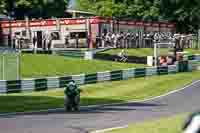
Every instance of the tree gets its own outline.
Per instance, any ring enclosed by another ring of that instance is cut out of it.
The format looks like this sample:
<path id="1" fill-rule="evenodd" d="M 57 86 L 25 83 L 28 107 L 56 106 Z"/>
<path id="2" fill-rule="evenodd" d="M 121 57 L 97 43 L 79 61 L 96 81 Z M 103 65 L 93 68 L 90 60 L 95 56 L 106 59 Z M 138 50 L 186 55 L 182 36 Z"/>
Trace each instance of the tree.
<path id="1" fill-rule="evenodd" d="M 177 31 L 182 32 L 194 32 L 199 28 L 200 18 L 200 1 L 198 0 L 78 0 L 79 5 L 78 7 L 79 9 L 93 12 L 101 16 L 109 16 L 116 17 L 129 18 L 143 20 L 164 20 L 176 22 L 177 26 Z"/>
<path id="2" fill-rule="evenodd" d="M 157 20 L 160 14 L 160 10 L 157 4 L 158 3 L 152 3 L 151 1 L 145 0 L 147 1 L 138 0 L 134 0 L 131 5 L 130 3 L 126 11 L 126 13 L 128 18 L 136 19 L 145 20 Z"/>
<path id="3" fill-rule="evenodd" d="M 126 6 L 122 3 L 115 3 L 115 0 L 78 0 L 78 9 L 80 10 L 93 12 L 98 15 L 100 16 L 107 17 L 118 17 L 124 15 Z"/>
<path id="4" fill-rule="evenodd" d="M 6 7 L 5 1 L 1 0 L 3 1 L 0 1 L 0 13 L 4 13 L 5 11 L 5 5 Z"/>
<path id="5" fill-rule="evenodd" d="M 200 16 L 200 0 L 77 0 L 77 9 L 81 10 L 86 11 L 92 12 L 100 16 L 107 17 L 129 18 L 133 19 L 146 20 L 165 20 L 172 21 L 177 23 L 177 31 L 182 32 L 195 32 L 199 28 Z M 0 0 L 0 12 L 15 16 L 18 19 L 23 19 L 25 15 L 31 18 L 48 18 L 53 16 L 56 17 L 62 17 L 65 10 L 67 6 L 69 0 Z M 11 12 L 16 14 L 10 14 Z"/>
<path id="6" fill-rule="evenodd" d="M 163 16 L 163 18 L 168 20 L 173 21 L 177 23 L 177 30 L 180 32 L 194 32 L 199 28 L 200 16 L 199 17 L 200 9 L 200 1 L 196 0 L 161 0 L 161 16 Z"/>
<path id="7" fill-rule="evenodd" d="M 2 6 L 1 5 L 0 10 L 5 11 L 3 12 L 9 15 L 10 12 L 14 12 L 14 16 L 18 19 L 23 19 L 25 15 L 26 16 L 40 18 L 38 17 L 46 18 L 53 17 L 51 16 L 59 17 L 63 16 L 65 10 L 67 6 L 68 0 L 1 0 L 1 2 L 0 4 L 4 6 Z"/>

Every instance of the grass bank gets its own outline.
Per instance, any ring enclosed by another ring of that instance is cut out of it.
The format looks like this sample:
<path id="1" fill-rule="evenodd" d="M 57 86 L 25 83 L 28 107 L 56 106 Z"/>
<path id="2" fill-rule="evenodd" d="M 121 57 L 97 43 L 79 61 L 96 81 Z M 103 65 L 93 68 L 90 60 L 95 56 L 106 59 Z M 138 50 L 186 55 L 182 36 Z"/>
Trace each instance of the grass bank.
<path id="1" fill-rule="evenodd" d="M 109 82 L 80 86 L 83 91 L 81 95 L 81 105 L 86 105 L 101 104 L 108 103 L 125 102 L 129 100 L 140 100 L 160 95 L 179 88 L 184 86 L 187 84 L 192 82 L 193 80 L 200 79 L 200 72 L 196 71 L 189 73 L 181 73 L 173 75 L 157 76 L 153 76 L 153 77 L 133 79 L 121 81 Z M 6 94 L 0 95 L 0 113 L 7 112 L 15 112 L 30 111 L 44 109 L 54 108 L 58 108 L 63 107 L 63 97 L 64 99 L 63 89 L 58 89 L 50 91 L 42 92 L 38 92 L 18 94 Z"/>
<path id="2" fill-rule="evenodd" d="M 187 116 L 186 114 L 180 114 L 175 116 L 163 118 L 159 120 L 155 120 L 151 122 L 147 122 L 133 125 L 131 125 L 127 128 L 115 130 L 110 131 L 104 133 L 147 133 L 148 130 L 148 133 L 180 133 L 183 131 L 181 130 L 184 122 Z"/>
<path id="3" fill-rule="evenodd" d="M 126 54 L 130 56 L 139 56 L 137 57 L 146 56 L 153 56 L 154 49 L 152 48 L 140 48 L 136 49 L 126 49 Z M 113 49 L 106 51 L 100 53 L 104 53 L 112 55 L 116 55 L 123 49 Z M 200 50 L 192 49 L 187 49 L 183 50 L 186 51 L 190 54 L 200 54 Z M 164 49 L 159 49 L 159 53 L 163 53 L 162 52 L 166 53 L 166 50 Z"/>
<path id="4" fill-rule="evenodd" d="M 22 54 L 21 59 L 21 74 L 23 78 L 37 77 L 56 76 L 60 76 L 76 74 L 85 73 L 93 73 L 101 71 L 114 70 L 116 70 L 128 68 L 133 68 L 144 67 L 144 65 L 140 64 L 116 63 L 118 62 L 101 61 L 97 60 L 88 61 L 81 59 L 68 58 L 60 56 L 46 55 L 40 55 L 26 54 Z"/>

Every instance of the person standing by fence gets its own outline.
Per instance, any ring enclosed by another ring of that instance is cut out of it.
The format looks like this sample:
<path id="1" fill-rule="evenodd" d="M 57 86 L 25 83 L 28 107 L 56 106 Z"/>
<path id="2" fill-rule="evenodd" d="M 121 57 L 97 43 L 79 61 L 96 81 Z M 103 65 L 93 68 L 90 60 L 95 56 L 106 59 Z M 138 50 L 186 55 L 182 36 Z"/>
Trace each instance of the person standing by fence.
<path id="1" fill-rule="evenodd" d="M 80 47 L 79 46 L 79 35 L 77 34 L 75 34 L 75 36 L 76 48 Z"/>

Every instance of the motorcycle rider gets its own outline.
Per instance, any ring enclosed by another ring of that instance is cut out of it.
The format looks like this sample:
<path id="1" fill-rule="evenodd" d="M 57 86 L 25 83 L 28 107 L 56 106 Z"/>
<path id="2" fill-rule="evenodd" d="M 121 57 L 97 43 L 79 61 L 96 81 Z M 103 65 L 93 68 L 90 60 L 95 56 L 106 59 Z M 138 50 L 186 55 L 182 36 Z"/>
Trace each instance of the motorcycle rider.
<path id="1" fill-rule="evenodd" d="M 67 88 L 66 86 L 64 93 L 65 93 L 65 107 L 66 111 L 71 111 L 72 109 L 72 108 L 76 111 L 80 110 L 79 109 L 80 95 L 80 91 L 81 91 L 78 87 L 78 86 L 73 79 L 72 81 L 71 81 L 67 84 Z"/>

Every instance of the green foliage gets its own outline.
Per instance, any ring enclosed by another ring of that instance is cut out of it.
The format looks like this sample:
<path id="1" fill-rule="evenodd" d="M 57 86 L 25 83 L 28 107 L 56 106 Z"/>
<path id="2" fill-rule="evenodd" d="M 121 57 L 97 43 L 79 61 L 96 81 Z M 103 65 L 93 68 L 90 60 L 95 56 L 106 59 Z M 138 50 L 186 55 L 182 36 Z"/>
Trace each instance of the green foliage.
<path id="1" fill-rule="evenodd" d="M 200 15 L 199 17 L 200 9 L 200 1 L 196 0 L 191 1 L 189 0 L 161 0 L 161 9 L 163 18 L 171 20 L 177 22 L 177 30 L 181 32 L 195 32 L 199 27 Z"/>
<path id="2" fill-rule="evenodd" d="M 77 0 L 78 8 L 81 10 L 91 11 L 96 13 L 98 15 L 105 17 L 119 17 L 125 14 L 125 12 L 126 6 L 122 3 L 117 3 L 117 5 L 114 1 L 114 0 L 105 1 L 101 0 Z"/>
<path id="3" fill-rule="evenodd" d="M 0 3 L 0 13 L 4 12 L 6 4 L 4 3 L 6 2 L 1 0 Z"/>
<path id="4" fill-rule="evenodd" d="M 53 16 L 56 17 L 62 17 L 66 8 L 68 1 L 69 0 L 1 0 L 0 3 L 0 11 L 9 15 L 9 14 L 11 11 L 15 13 L 12 16 L 18 19 L 23 19 L 25 15 L 26 16 L 37 18 L 48 18 Z"/>
<path id="5" fill-rule="evenodd" d="M 188 0 L 77 0 L 78 4 L 78 8 L 82 10 L 92 11 L 101 16 L 111 17 L 128 18 L 142 20 L 167 20 L 172 21 L 177 23 L 177 31 L 180 32 L 196 32 L 196 31 L 199 27 L 200 18 L 199 13 L 200 15 L 200 1 L 198 0 L 192 0 L 194 1 Z"/>
<path id="6" fill-rule="evenodd" d="M 200 17 L 200 1 L 198 0 L 140 0 L 76 0 L 77 9 L 87 11 L 93 12 L 100 16 L 107 17 L 128 18 L 142 20 L 167 20 L 172 21 L 177 23 L 177 32 L 196 32 L 199 27 Z M 0 0 L 0 12 L 7 13 L 11 11 L 11 10 L 15 12 L 14 16 L 18 19 L 23 19 L 26 14 L 30 17 L 39 18 L 41 17 L 44 18 L 48 18 L 53 16 L 56 17 L 63 17 L 64 10 L 66 9 L 69 0 Z"/>

